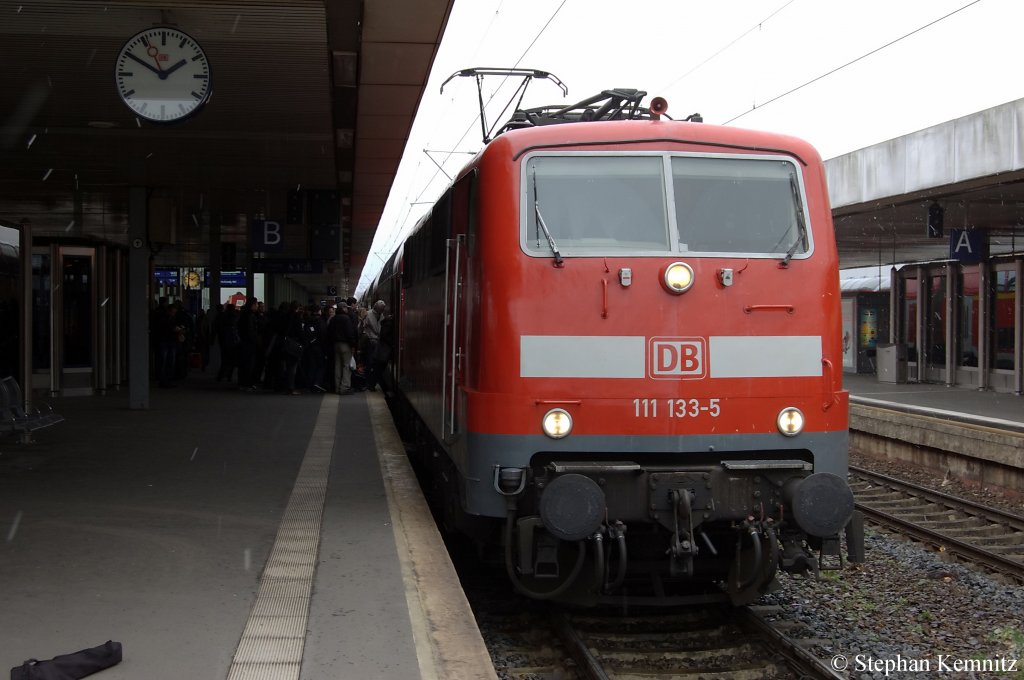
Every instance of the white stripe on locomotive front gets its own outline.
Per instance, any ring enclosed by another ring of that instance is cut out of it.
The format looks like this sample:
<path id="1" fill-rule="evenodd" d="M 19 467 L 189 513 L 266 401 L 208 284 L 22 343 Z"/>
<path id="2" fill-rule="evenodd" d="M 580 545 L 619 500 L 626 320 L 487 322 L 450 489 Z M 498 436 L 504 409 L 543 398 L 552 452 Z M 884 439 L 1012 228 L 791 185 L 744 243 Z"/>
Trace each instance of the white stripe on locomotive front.
<path id="1" fill-rule="evenodd" d="M 648 345 L 646 336 L 520 336 L 520 378 L 642 378 L 647 377 Z M 707 378 L 762 378 L 817 377 L 822 376 L 822 355 L 821 336 L 709 336 L 708 341 Z"/>
<path id="2" fill-rule="evenodd" d="M 821 336 L 710 336 L 709 343 L 710 378 L 799 377 L 814 377 L 822 375 L 822 359 Z"/>
<path id="3" fill-rule="evenodd" d="M 645 378 L 646 340 L 644 336 L 521 336 L 520 354 L 521 358 L 520 377 L 605 378 Z"/>

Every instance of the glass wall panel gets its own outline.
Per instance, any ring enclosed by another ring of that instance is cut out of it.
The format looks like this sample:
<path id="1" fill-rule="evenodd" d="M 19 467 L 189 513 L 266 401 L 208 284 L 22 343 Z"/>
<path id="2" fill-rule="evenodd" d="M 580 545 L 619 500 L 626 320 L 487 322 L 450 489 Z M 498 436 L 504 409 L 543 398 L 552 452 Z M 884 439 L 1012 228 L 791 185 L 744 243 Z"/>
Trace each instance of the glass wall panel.
<path id="1" fill-rule="evenodd" d="M 19 242 L 20 234 L 16 229 L 0 226 L 0 330 L 0 378 L 13 375 L 20 381 L 20 291 L 21 269 Z"/>
<path id="2" fill-rule="evenodd" d="M 32 362 L 33 370 L 39 372 L 49 370 L 51 361 L 50 344 L 51 316 L 51 259 L 49 254 L 32 254 L 33 280 L 33 304 L 32 323 L 33 327 L 32 342 Z"/>
<path id="3" fill-rule="evenodd" d="M 977 266 L 963 268 L 960 274 L 959 292 L 957 298 L 957 326 L 959 354 L 959 365 L 966 367 L 977 367 L 979 352 L 979 293 L 980 271 Z"/>
<path id="4" fill-rule="evenodd" d="M 924 321 L 928 354 L 928 365 L 935 367 L 944 367 L 946 363 L 946 347 L 945 324 L 946 302 L 946 277 L 944 273 L 932 273 L 928 279 L 928 302 L 927 315 Z"/>
<path id="5" fill-rule="evenodd" d="M 92 256 L 65 255 L 63 259 L 63 330 L 64 364 L 66 368 L 92 367 L 93 313 Z"/>
<path id="6" fill-rule="evenodd" d="M 902 294 L 900 298 L 900 335 L 898 342 L 907 346 L 907 359 L 911 362 L 917 362 L 917 295 L 918 289 L 917 280 L 917 271 L 901 275 Z"/>
<path id="7" fill-rule="evenodd" d="M 1017 291 L 1016 271 L 1000 269 L 993 272 L 991 298 L 991 315 L 993 327 L 992 340 L 992 350 L 990 354 L 990 368 L 1011 370 L 1015 369 L 1016 346 L 1014 332 L 1014 327 Z"/>

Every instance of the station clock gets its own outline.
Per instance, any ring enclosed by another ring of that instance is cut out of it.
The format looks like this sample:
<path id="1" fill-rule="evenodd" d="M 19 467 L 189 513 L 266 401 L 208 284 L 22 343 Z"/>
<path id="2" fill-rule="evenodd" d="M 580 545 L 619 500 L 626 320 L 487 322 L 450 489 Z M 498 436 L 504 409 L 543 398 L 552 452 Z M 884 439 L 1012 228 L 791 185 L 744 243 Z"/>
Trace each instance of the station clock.
<path id="1" fill-rule="evenodd" d="M 211 94 L 211 73 L 206 54 L 196 40 L 179 29 L 171 27 L 154 27 L 140 32 L 128 39 L 119 51 L 115 64 L 115 81 L 120 98 L 138 117 L 156 123 L 174 123 L 185 119 L 197 113 L 209 99 Z"/>

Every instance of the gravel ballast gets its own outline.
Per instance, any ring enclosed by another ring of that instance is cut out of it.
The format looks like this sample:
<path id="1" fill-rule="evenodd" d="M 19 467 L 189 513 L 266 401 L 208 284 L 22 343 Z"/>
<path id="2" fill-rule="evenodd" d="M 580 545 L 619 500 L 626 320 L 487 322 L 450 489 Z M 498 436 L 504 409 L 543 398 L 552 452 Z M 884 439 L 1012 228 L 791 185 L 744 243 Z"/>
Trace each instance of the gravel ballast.
<path id="1" fill-rule="evenodd" d="M 849 678 L 1024 678 L 1021 660 L 1024 655 L 1024 587 L 1001 582 L 965 564 L 951 563 L 949 555 L 867 526 L 865 565 L 849 565 L 842 571 L 824 572 L 818 581 L 786 575 L 780 577 L 782 588 L 761 602 L 781 607 L 772 617 L 803 624 L 790 632 L 794 637 L 815 640 L 811 650 Z M 903 464 L 852 454 L 851 463 L 978 502 L 1020 512 L 1020 499 L 962 484 Z"/>

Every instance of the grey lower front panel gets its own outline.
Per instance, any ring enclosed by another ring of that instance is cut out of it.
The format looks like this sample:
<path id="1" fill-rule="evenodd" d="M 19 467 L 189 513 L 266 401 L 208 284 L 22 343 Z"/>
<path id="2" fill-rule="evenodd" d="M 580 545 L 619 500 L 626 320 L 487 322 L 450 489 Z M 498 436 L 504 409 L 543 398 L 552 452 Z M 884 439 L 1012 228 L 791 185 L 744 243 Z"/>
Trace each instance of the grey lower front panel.
<path id="1" fill-rule="evenodd" d="M 845 479 L 848 465 L 848 431 L 808 433 L 791 438 L 767 434 L 745 435 L 702 435 L 665 437 L 609 436 L 571 436 L 562 440 L 553 440 L 541 435 L 512 435 L 468 434 L 464 441 L 466 447 L 458 452 L 457 462 L 464 491 L 465 512 L 475 515 L 504 517 L 506 512 L 505 500 L 495 489 L 495 469 L 502 467 L 528 467 L 535 454 L 566 455 L 576 460 L 591 453 L 596 460 L 629 460 L 633 457 L 657 456 L 663 464 L 667 454 L 671 461 L 684 465 L 700 460 L 717 457 L 723 460 L 757 459 L 770 455 L 775 458 L 792 451 L 792 458 L 804 458 L 810 453 L 815 472 L 830 472 Z"/>

